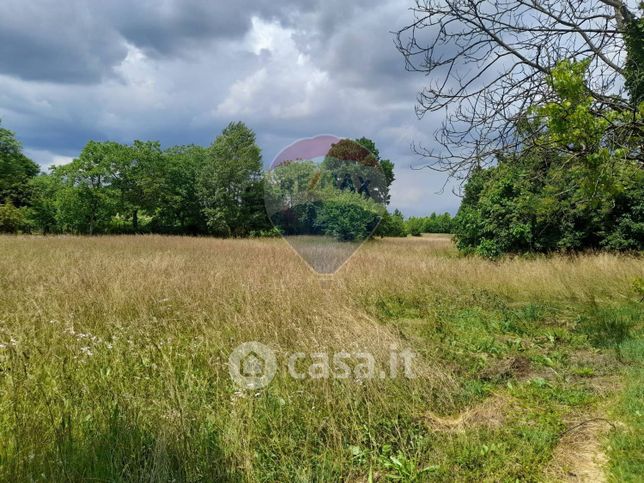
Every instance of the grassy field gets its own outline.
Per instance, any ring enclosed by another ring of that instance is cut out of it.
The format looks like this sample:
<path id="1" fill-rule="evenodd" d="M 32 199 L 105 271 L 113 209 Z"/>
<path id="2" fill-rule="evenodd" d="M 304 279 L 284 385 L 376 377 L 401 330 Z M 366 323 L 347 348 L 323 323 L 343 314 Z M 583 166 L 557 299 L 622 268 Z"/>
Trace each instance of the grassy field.
<path id="1" fill-rule="evenodd" d="M 281 240 L 224 240 L 150 236 L 124 237 L 0 237 L 0 479 L 4 481 L 525 481 L 636 481 L 644 475 L 642 299 L 643 259 L 600 254 L 575 257 L 519 258 L 496 262 L 458 257 L 448 237 L 385 239 L 367 243 L 333 278 L 316 276 Z M 295 380 L 282 364 L 269 387 L 251 392 L 238 389 L 229 376 L 228 357 L 235 346 L 246 341 L 259 341 L 275 349 L 279 361 L 289 352 L 364 351 L 373 354 L 379 364 L 386 364 L 391 349 L 413 348 L 415 378 Z"/>

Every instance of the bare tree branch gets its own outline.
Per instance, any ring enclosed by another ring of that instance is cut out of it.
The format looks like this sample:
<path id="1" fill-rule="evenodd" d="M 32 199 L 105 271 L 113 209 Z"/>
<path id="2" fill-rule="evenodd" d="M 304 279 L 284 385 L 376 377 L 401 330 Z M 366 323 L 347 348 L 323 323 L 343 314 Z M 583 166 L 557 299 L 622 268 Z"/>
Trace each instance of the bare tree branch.
<path id="1" fill-rule="evenodd" d="M 418 95 L 416 111 L 420 119 L 428 113 L 446 111 L 445 120 L 435 134 L 436 145 L 429 148 L 416 145 L 413 150 L 428 161 L 426 166 L 464 180 L 473 167 L 490 165 L 500 153 L 522 148 L 523 142 L 517 137 L 516 122 L 526 115 L 529 106 L 553 100 L 553 93 L 547 79 L 552 68 L 561 61 L 590 59 L 590 83 L 588 87 L 600 110 L 608 108 L 624 111 L 632 110 L 624 84 L 625 47 L 624 36 L 627 23 L 635 19 L 636 1 L 602 0 L 415 0 L 413 23 L 397 32 L 397 48 L 405 56 L 406 70 L 425 73 L 429 83 Z"/>

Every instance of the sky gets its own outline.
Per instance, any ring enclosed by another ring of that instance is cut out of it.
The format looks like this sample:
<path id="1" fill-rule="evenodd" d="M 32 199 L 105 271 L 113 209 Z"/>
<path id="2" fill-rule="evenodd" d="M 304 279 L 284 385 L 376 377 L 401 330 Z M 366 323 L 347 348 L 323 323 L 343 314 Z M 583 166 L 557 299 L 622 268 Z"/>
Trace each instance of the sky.
<path id="1" fill-rule="evenodd" d="M 209 145 L 230 121 L 243 121 L 255 131 L 267 167 L 280 150 L 298 139 L 324 134 L 355 138 L 365 136 L 374 140 L 383 157 L 396 163 L 391 205 L 410 217 L 458 209 L 459 202 L 443 174 L 421 168 L 424 161 L 412 152 L 412 143 L 430 146 L 440 119 L 429 116 L 419 121 L 414 110 L 416 96 L 428 79 L 421 74 L 405 72 L 403 56 L 396 50 L 392 32 L 412 22 L 411 0 L 139 0 L 135 2 L 120 0 L 3 0 L 0 21 L 0 118 L 3 126 L 16 132 L 28 155 L 44 167 L 70 162 L 89 140 L 110 140 L 129 143 L 136 139 L 160 141 L 164 147 L 181 144 Z"/>

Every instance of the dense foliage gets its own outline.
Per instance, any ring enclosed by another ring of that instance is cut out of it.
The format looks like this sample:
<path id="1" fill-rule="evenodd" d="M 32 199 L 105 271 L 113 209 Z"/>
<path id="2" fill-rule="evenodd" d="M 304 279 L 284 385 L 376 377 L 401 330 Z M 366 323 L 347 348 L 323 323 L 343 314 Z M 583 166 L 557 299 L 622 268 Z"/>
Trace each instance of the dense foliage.
<path id="1" fill-rule="evenodd" d="M 14 133 L 4 128 L 0 124 L 0 204 L 10 203 L 17 207 L 21 207 L 29 203 L 30 191 L 29 183 L 31 179 L 39 173 L 39 166 L 22 154 L 22 147 L 15 137 Z"/>
<path id="2" fill-rule="evenodd" d="M 206 234 L 223 237 L 272 236 L 278 234 L 267 215 L 265 202 L 270 196 L 289 201 L 289 208 L 274 221 L 282 233 L 324 234 L 344 241 L 370 236 L 383 215 L 388 219 L 384 226 L 386 236 L 405 236 L 402 215 L 384 215 L 384 206 L 389 202 L 389 188 L 394 179 L 392 162 L 382 158 L 371 139 L 342 140 L 332 147 L 321 166 L 305 161 L 284 163 L 273 175 L 262 173 L 261 149 L 257 145 L 254 132 L 242 123 L 230 123 L 209 147 L 193 146 L 178 146 L 162 149 L 158 142 L 135 141 L 132 145 L 91 141 L 85 146 L 78 157 L 68 164 L 53 168 L 49 174 L 39 174 L 39 167 L 26 157 L 12 132 L 0 129 L 0 232 L 76 233 L 80 234 L 135 233 Z M 281 182 L 267 186 L 266 182 L 274 179 L 277 173 Z M 298 191 L 311 199 L 297 199 Z"/>
<path id="3" fill-rule="evenodd" d="M 452 233 L 452 216 L 448 213 L 438 214 L 434 212 L 430 216 L 424 217 L 411 217 L 405 221 L 406 232 L 413 236 L 419 236 L 424 233 Z"/>
<path id="4" fill-rule="evenodd" d="M 39 166 L 22 154 L 22 147 L 12 131 L 5 129 L 0 125 L 0 232 L 13 232 L 24 229 L 27 224 L 27 214 L 26 207 L 30 202 L 32 194 L 31 180 L 39 173 Z"/>
<path id="5" fill-rule="evenodd" d="M 406 237 L 408 233 L 405 224 L 404 216 L 400 210 L 395 209 L 393 213 L 385 212 L 383 215 L 379 225 L 374 233 L 375 236 L 384 237 Z"/>
<path id="6" fill-rule="evenodd" d="M 497 165 L 491 168 L 473 170 L 465 188 L 465 195 L 454 225 L 459 248 L 466 252 L 475 252 L 487 256 L 495 256 L 505 252 L 529 252 L 573 251 L 585 249 L 640 250 L 644 247 L 644 173 L 642 159 L 644 104 L 640 104 L 635 121 L 632 113 L 607 108 L 598 113 L 595 100 L 586 86 L 587 62 L 561 62 L 549 80 L 557 101 L 532 108 L 522 129 L 530 132 L 532 141 L 518 154 L 499 156 Z M 640 130 L 633 131 L 632 125 L 640 125 Z M 533 132 L 541 133 L 535 139 Z"/>
<path id="7" fill-rule="evenodd" d="M 382 163 L 373 141 L 363 138 L 355 141 L 344 139 L 331 146 L 323 162 L 319 165 L 310 160 L 294 160 L 283 162 L 267 174 L 265 182 L 266 205 L 271 222 L 285 235 L 324 235 L 340 241 L 360 241 L 371 236 L 386 212 L 385 206 L 389 198 L 389 185 L 393 179 L 393 171 L 387 172 L 381 168 Z"/>
<path id="8" fill-rule="evenodd" d="M 353 191 L 332 191 L 321 204 L 316 215 L 315 224 L 324 234 L 341 241 L 365 240 L 373 233 L 382 217 L 383 208 L 371 199 Z"/>
<path id="9" fill-rule="evenodd" d="M 265 214 L 262 200 L 261 157 L 253 132 L 241 123 L 231 123 L 210 147 L 178 146 L 163 150 L 158 142 L 135 141 L 132 145 L 90 141 L 72 163 L 53 168 L 50 174 L 39 174 L 38 166 L 25 157 L 12 133 L 1 130 L 0 211 L 0 230 L 6 232 L 27 231 L 88 234 L 115 233 L 144 233 L 211 234 L 223 236 L 244 236 L 269 230 L 270 224 Z"/>
<path id="10" fill-rule="evenodd" d="M 198 195 L 202 205 L 209 233 L 221 236 L 245 236 L 255 229 L 269 228 L 264 211 L 263 199 L 261 151 L 255 142 L 255 133 L 241 123 L 232 123 L 224 130 L 211 147 L 198 177 Z"/>

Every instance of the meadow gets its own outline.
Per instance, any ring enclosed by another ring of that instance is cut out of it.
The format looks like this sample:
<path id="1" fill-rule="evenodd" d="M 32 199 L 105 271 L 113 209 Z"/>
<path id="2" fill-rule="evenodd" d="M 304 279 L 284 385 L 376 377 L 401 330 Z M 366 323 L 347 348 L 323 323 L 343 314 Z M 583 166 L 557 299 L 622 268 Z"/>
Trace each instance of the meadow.
<path id="1" fill-rule="evenodd" d="M 234 240 L 152 236 L 56 237 L 0 236 L 0 480 L 5 481 L 527 481 L 637 481 L 644 473 L 643 447 L 644 343 L 642 338 L 644 261 L 637 257 L 604 254 L 505 258 L 495 261 L 459 256 L 448 236 L 374 240 L 365 244 L 334 277 L 316 275 L 281 239 Z M 281 364 L 271 385 L 254 391 L 240 390 L 229 377 L 228 356 L 237 345 L 256 340 L 274 349 L 279 360 L 288 352 L 365 351 L 384 364 L 393 348 L 414 350 L 414 378 L 294 380 Z"/>

